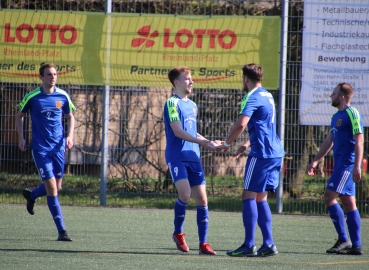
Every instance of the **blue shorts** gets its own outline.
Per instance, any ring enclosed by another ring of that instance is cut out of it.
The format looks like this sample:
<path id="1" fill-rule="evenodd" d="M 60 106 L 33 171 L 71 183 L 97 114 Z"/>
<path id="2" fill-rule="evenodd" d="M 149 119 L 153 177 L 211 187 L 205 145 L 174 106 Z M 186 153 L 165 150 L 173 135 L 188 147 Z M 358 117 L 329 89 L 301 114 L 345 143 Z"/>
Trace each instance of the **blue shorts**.
<path id="1" fill-rule="evenodd" d="M 39 172 L 39 174 L 42 180 L 46 180 L 51 178 L 54 177 L 58 179 L 59 179 L 63 178 L 64 172 L 64 155 L 65 151 L 56 152 L 52 152 L 36 151 L 32 150 L 32 154 L 37 168 Z"/>
<path id="2" fill-rule="evenodd" d="M 251 157 L 249 156 L 247 160 L 245 168 L 244 181 L 244 189 L 249 191 L 258 192 L 262 192 L 269 191 L 274 192 L 278 186 L 279 182 L 280 174 L 280 170 L 282 162 L 282 158 L 269 158 L 267 159 Z"/>
<path id="3" fill-rule="evenodd" d="M 352 172 L 354 165 L 347 165 L 337 164 L 335 163 L 333 170 L 333 172 L 327 184 L 326 189 L 331 190 L 340 194 L 343 195 L 355 196 L 355 183 L 353 180 Z"/>
<path id="4" fill-rule="evenodd" d="M 202 166 L 200 162 L 193 162 L 177 161 L 173 161 L 168 163 L 168 166 L 174 183 L 175 183 L 179 180 L 184 179 L 188 179 L 191 188 L 192 187 L 206 184 L 205 178 Z"/>

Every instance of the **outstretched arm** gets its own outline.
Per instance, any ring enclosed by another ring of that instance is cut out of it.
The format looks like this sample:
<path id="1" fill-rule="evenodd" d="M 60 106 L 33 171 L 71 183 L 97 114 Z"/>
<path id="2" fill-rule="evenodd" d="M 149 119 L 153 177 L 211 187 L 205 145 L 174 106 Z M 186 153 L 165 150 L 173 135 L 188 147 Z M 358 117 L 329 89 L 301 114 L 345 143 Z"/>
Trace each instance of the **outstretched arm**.
<path id="1" fill-rule="evenodd" d="M 182 128 L 180 121 L 174 121 L 170 123 L 170 125 L 176 137 L 177 137 L 183 140 L 199 144 L 200 145 L 207 149 L 212 150 L 214 150 L 214 148 L 207 139 L 206 139 L 201 135 L 197 133 L 197 137 L 194 137 L 189 133 Z"/>
<path id="2" fill-rule="evenodd" d="M 225 153 L 229 148 L 231 143 L 235 141 L 245 129 L 250 119 L 250 117 L 242 114 L 237 121 L 233 126 L 226 140 L 222 142 L 222 145 L 216 146 L 216 149 L 219 151 L 224 150 Z"/>

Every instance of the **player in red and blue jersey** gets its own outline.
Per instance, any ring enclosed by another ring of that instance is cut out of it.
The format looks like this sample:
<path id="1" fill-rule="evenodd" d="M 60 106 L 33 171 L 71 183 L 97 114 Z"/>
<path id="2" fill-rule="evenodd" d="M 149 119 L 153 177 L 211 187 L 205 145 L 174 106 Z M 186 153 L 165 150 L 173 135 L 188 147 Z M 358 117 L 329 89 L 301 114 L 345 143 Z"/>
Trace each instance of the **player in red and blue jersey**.
<path id="1" fill-rule="evenodd" d="M 39 70 L 39 75 L 42 82 L 41 86 L 26 94 L 23 99 L 18 105 L 19 111 L 16 116 L 16 122 L 19 140 L 19 147 L 22 152 L 27 150 L 26 143 L 23 134 L 23 118 L 29 110 L 32 122 L 32 154 L 38 171 L 43 183 L 32 191 L 27 189 L 22 192 L 27 202 L 26 208 L 30 215 L 34 215 L 34 205 L 37 198 L 47 195 L 47 203 L 57 229 L 59 234 L 58 241 L 73 241 L 68 235 L 64 224 L 62 212 L 58 197 L 58 192 L 61 188 L 64 171 L 64 155 L 66 147 L 69 149 L 73 147 L 73 135 L 75 122 L 72 112 L 76 110 L 69 96 L 64 90 L 60 89 L 55 86 L 57 79 L 57 69 L 55 65 L 51 63 L 44 63 Z M 68 118 L 68 135 L 65 139 L 62 121 L 63 114 Z"/>
<path id="2" fill-rule="evenodd" d="M 336 254 L 359 255 L 363 255 L 361 236 L 361 218 L 356 206 L 355 195 L 355 182 L 361 181 L 361 164 L 363 157 L 363 145 L 364 139 L 362 118 L 358 110 L 350 105 L 354 92 L 352 85 L 345 83 L 340 83 L 335 87 L 331 96 L 332 102 L 332 106 L 337 108 L 338 110 L 332 117 L 329 133 L 323 142 L 318 153 L 308 168 L 308 175 L 314 175 L 314 169 L 329 151 L 333 148 L 334 160 L 334 165 L 333 172 L 327 184 L 324 196 L 324 201 L 336 230 L 338 234 L 338 239 L 333 247 L 325 252 Z M 344 213 L 337 201 L 338 196 L 339 197 L 347 216 L 346 222 L 351 240 L 347 236 L 344 220 Z"/>
<path id="3" fill-rule="evenodd" d="M 164 109 L 164 116 L 165 130 L 167 143 L 165 153 L 167 163 L 174 183 L 178 192 L 178 198 L 175 203 L 174 210 L 174 232 L 172 237 L 179 250 L 183 252 L 188 252 L 189 248 L 185 240 L 183 228 L 186 213 L 186 209 L 192 192 L 194 197 L 197 209 L 197 219 L 199 242 L 199 254 L 215 255 L 216 253 L 207 242 L 208 226 L 209 221 L 207 199 L 204 172 L 200 160 L 200 152 L 199 145 L 205 148 L 214 150 L 209 141 L 197 133 L 197 121 L 198 109 L 196 104 L 188 98 L 192 91 L 192 87 L 193 83 L 190 69 L 186 67 L 178 67 L 170 70 L 168 74 L 168 78 L 174 87 L 174 95 L 165 102 Z"/>
<path id="4" fill-rule="evenodd" d="M 237 139 L 247 126 L 249 137 L 245 144 L 238 149 L 234 156 L 237 157 L 246 150 L 247 147 L 251 146 L 251 150 L 247 159 L 244 176 L 244 183 L 242 195 L 243 206 L 242 211 L 243 222 L 245 229 L 245 237 L 244 242 L 239 248 L 227 252 L 227 256 L 238 257 L 245 256 L 249 257 L 260 256 L 264 257 L 274 255 L 278 253 L 272 234 L 272 217 L 269 205 L 267 201 L 268 192 L 274 192 L 278 186 L 279 182 L 279 174 L 284 154 L 283 146 L 276 132 L 276 117 L 274 100 L 272 95 L 262 87 L 263 69 L 261 66 L 254 64 L 248 64 L 242 67 L 243 73 L 243 84 L 246 94 L 242 101 L 240 115 L 237 121 L 232 128 L 226 140 L 221 142 L 222 144 L 216 147 L 217 149 L 227 151 L 231 143 Z M 263 245 L 257 250 L 255 244 L 255 238 L 256 224 L 258 224 L 261 230 L 263 238 Z"/>

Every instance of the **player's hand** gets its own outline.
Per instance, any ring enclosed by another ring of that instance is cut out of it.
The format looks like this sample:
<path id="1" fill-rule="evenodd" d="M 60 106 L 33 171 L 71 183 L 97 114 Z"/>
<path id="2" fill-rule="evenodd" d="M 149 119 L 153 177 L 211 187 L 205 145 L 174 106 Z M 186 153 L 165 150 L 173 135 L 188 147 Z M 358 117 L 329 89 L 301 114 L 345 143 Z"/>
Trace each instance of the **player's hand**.
<path id="1" fill-rule="evenodd" d="M 248 148 L 246 146 L 243 146 L 239 147 L 237 151 L 233 156 L 236 158 L 237 158 Z"/>
<path id="2" fill-rule="evenodd" d="M 215 150 L 215 148 L 213 144 L 212 145 L 211 141 L 206 140 L 202 140 L 199 144 L 206 149 L 211 150 Z"/>
<path id="3" fill-rule="evenodd" d="M 217 140 L 218 144 L 215 148 L 217 152 L 224 151 L 224 152 L 228 151 L 228 148 L 229 150 L 230 146 L 225 146 L 224 143 L 226 141 L 218 141 Z"/>
<path id="4" fill-rule="evenodd" d="M 211 141 L 210 144 L 214 147 L 218 146 L 222 144 L 222 141 L 216 140 L 215 141 Z"/>
<path id="5" fill-rule="evenodd" d="M 314 168 L 315 169 L 318 163 L 318 161 L 313 161 L 313 162 L 309 164 L 307 171 L 307 174 L 311 176 L 315 174 Z"/>
<path id="6" fill-rule="evenodd" d="M 220 151 L 216 149 L 218 148 L 217 147 L 221 145 L 222 145 L 222 141 L 216 140 L 214 141 L 210 141 L 208 146 L 212 149 L 210 150 L 217 150 L 218 153 Z"/>
<path id="7" fill-rule="evenodd" d="M 353 173 L 352 171 L 354 183 L 355 182 L 357 183 L 361 181 L 361 168 L 354 168 Z"/>
<path id="8" fill-rule="evenodd" d="M 68 149 L 71 149 L 72 148 L 74 144 L 73 143 L 73 138 L 69 137 L 67 137 L 66 140 L 66 145 Z"/>
<path id="9" fill-rule="evenodd" d="M 26 143 L 24 139 L 21 139 L 19 142 L 19 147 L 21 151 L 26 151 L 27 150 Z"/>

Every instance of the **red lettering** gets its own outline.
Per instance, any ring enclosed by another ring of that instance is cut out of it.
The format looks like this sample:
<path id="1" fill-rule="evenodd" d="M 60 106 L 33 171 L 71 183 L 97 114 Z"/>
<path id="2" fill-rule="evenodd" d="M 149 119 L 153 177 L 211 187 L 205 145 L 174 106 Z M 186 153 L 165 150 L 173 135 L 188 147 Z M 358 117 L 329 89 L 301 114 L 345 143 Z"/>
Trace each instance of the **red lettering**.
<path id="1" fill-rule="evenodd" d="M 61 28 L 59 32 L 59 37 L 60 41 L 64 44 L 72 44 L 76 41 L 77 37 L 77 31 L 73 26 L 67 25 Z M 68 30 L 69 31 L 71 32 L 71 37 L 66 39 L 65 34 Z"/>
<path id="2" fill-rule="evenodd" d="M 220 46 L 224 49 L 230 49 L 235 46 L 235 45 L 237 41 L 237 37 L 235 33 L 233 31 L 229 30 L 225 30 L 221 32 L 218 37 L 218 42 Z M 228 43 L 225 43 L 224 39 L 226 36 L 230 36 L 231 37 L 231 41 L 227 44 Z"/>
<path id="3" fill-rule="evenodd" d="M 172 48 L 176 45 L 181 48 L 187 48 L 191 46 L 195 37 L 196 41 L 195 46 L 200 49 L 204 47 L 203 46 L 204 36 L 209 36 L 209 41 L 208 48 L 215 49 L 218 43 L 221 48 L 226 49 L 231 49 L 236 45 L 237 41 L 237 35 L 231 30 L 225 30 L 221 31 L 216 29 L 194 29 L 193 33 L 188 29 L 182 29 L 177 32 L 174 37 L 174 41 L 170 41 L 171 33 L 170 28 L 164 28 L 164 37 L 163 48 Z"/>
<path id="4" fill-rule="evenodd" d="M 174 46 L 174 42 L 170 42 L 169 40 L 170 36 L 170 30 L 169 28 L 165 28 L 164 31 L 164 47 L 173 48 Z"/>
<path id="5" fill-rule="evenodd" d="M 210 35 L 210 48 L 215 48 L 216 35 L 218 35 L 220 31 L 218 30 L 207 30 L 207 34 Z"/>
<path id="6" fill-rule="evenodd" d="M 15 39 L 15 37 L 11 37 L 10 34 L 10 23 L 6 23 L 5 26 L 4 41 L 5 42 L 9 42 L 14 43 Z"/>
<path id="7" fill-rule="evenodd" d="M 40 45 L 43 41 L 43 32 L 46 28 L 47 30 L 47 25 L 43 24 L 36 24 L 35 27 L 36 30 L 38 30 L 37 37 L 37 43 L 40 43 Z"/>
<path id="8" fill-rule="evenodd" d="M 59 30 L 60 26 L 58 25 L 50 25 L 49 24 L 48 29 L 50 29 L 51 33 L 50 38 L 50 42 L 51 44 L 55 44 L 56 42 L 56 31 Z"/>
<path id="9" fill-rule="evenodd" d="M 175 39 L 176 44 L 181 48 L 187 48 L 192 44 L 193 40 L 193 36 L 189 29 L 182 29 L 177 32 Z M 187 41 L 182 43 L 181 38 L 183 35 L 187 36 Z"/>
<path id="10" fill-rule="evenodd" d="M 34 31 L 32 27 L 33 26 L 31 26 L 27 24 L 22 24 L 18 26 L 16 30 L 16 36 L 18 40 L 22 43 L 27 43 L 31 41 L 33 39 L 34 35 Z M 24 37 L 22 36 L 22 32 L 24 32 L 24 30 L 28 31 L 27 36 Z"/>
<path id="11" fill-rule="evenodd" d="M 33 27 L 28 24 L 21 24 L 16 28 L 15 32 L 15 36 L 12 36 L 11 29 L 12 28 L 10 23 L 5 23 L 4 42 L 13 43 L 17 40 L 21 43 L 28 43 L 33 40 L 35 35 L 35 30 L 37 33 L 36 43 L 41 44 L 44 42 L 43 36 L 44 37 L 45 30 L 50 30 L 50 38 L 49 43 L 54 45 L 57 41 L 57 37 L 63 44 L 68 45 L 73 44 L 77 40 L 78 34 L 77 30 L 73 26 L 69 25 L 62 26 L 54 24 L 49 25 L 45 24 L 37 24 Z M 66 32 L 70 32 L 72 34 L 66 34 Z"/>
<path id="12" fill-rule="evenodd" d="M 196 48 L 202 48 L 202 40 L 203 40 L 202 38 L 205 33 L 206 35 L 206 30 L 204 29 L 195 29 L 194 33 L 197 35 Z"/>

